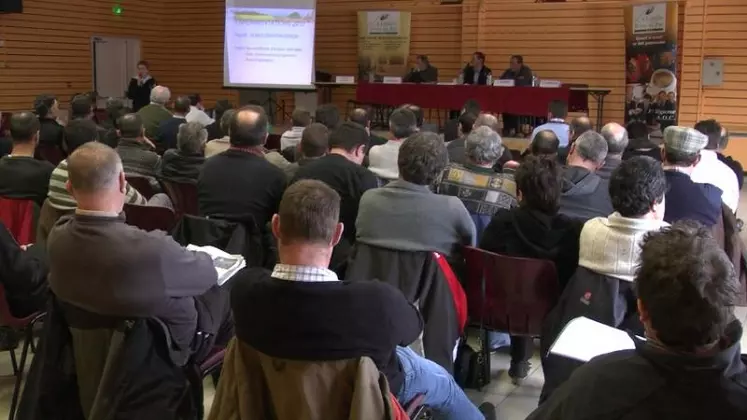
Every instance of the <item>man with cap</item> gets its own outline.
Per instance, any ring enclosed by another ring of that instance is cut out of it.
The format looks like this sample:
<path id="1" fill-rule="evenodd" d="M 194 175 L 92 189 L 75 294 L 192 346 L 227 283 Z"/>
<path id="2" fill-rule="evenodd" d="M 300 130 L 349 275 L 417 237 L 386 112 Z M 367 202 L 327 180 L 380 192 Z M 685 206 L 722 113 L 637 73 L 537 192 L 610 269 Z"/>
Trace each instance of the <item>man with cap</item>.
<path id="1" fill-rule="evenodd" d="M 721 202 L 722 191 L 713 185 L 697 183 L 691 179 L 691 175 L 700 161 L 700 153 L 708 143 L 708 137 L 694 129 L 678 126 L 670 126 L 663 131 L 664 145 L 662 152 L 662 159 L 669 190 L 665 196 L 666 206 L 664 221 L 671 223 L 684 219 L 695 220 L 710 228 L 717 223 L 721 214 Z"/>

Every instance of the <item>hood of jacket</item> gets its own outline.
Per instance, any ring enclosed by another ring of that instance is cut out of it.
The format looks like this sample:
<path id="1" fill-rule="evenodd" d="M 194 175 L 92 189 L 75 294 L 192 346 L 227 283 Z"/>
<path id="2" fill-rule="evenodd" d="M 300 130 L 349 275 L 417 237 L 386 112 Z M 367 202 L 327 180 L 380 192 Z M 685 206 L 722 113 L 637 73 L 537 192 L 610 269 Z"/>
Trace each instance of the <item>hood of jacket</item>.
<path id="1" fill-rule="evenodd" d="M 511 212 L 516 229 L 517 235 L 524 244 L 546 258 L 551 259 L 560 252 L 569 231 L 574 229 L 575 225 L 568 223 L 566 218 L 562 216 L 552 216 L 536 211 L 519 208 Z"/>
<path id="2" fill-rule="evenodd" d="M 563 170 L 562 189 L 563 196 L 569 196 L 586 195 L 594 193 L 601 182 L 601 178 L 597 175 L 585 168 L 573 166 L 568 166 Z"/>

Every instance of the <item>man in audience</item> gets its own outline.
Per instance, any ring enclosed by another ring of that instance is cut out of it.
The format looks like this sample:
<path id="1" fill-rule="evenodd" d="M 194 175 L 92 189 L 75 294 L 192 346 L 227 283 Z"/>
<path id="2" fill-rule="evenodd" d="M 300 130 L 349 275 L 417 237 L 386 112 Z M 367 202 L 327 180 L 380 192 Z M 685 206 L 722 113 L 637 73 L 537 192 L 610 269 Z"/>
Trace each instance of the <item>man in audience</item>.
<path id="1" fill-rule="evenodd" d="M 732 313 L 737 297 L 738 283 L 732 263 L 707 229 L 688 222 L 680 222 L 657 233 L 648 234 L 642 246 L 640 256 L 641 263 L 635 277 L 638 313 L 645 329 L 646 340 L 631 336 L 636 348 L 598 356 L 575 371 L 571 378 L 531 415 L 527 420 L 560 420 L 604 418 L 647 419 L 739 419 L 747 417 L 747 370 L 744 357 L 739 354 L 742 327 Z"/>
<path id="2" fill-rule="evenodd" d="M 606 180 L 609 180 L 613 170 L 621 164 L 622 160 L 622 156 L 628 145 L 628 134 L 625 128 L 618 124 L 613 122 L 608 124 L 603 127 L 600 133 L 607 142 L 608 150 L 605 160 L 604 165 L 597 170 L 597 175 Z"/>
<path id="3" fill-rule="evenodd" d="M 601 135 L 593 131 L 589 131 L 580 136 L 571 146 L 567 164 L 563 171 L 563 180 L 562 195 L 560 201 L 560 213 L 570 217 L 586 220 L 595 217 L 605 217 L 610 215 L 613 211 L 608 192 L 608 181 L 601 178 L 595 173 L 604 163 L 608 148 L 607 143 Z"/>
<path id="4" fill-rule="evenodd" d="M 639 121 L 632 121 L 625 127 L 629 137 L 629 145 L 627 149 L 624 153 L 622 159 L 626 160 L 634 156 L 647 156 L 655 159 L 661 162 L 662 157 L 659 145 L 651 140 L 648 127 L 645 122 Z"/>
<path id="5" fill-rule="evenodd" d="M 301 168 L 306 166 L 318 160 L 329 152 L 329 129 L 321 123 L 312 123 L 304 130 L 299 147 L 300 155 L 299 159 L 290 165 L 284 170 L 289 180 L 293 179 Z"/>
<path id="6" fill-rule="evenodd" d="M 449 160 L 450 162 L 462 164 L 466 161 L 465 152 L 465 144 L 466 138 L 471 132 L 477 119 L 477 115 L 470 113 L 463 113 L 459 118 L 460 137 L 458 139 L 454 140 L 447 145 L 447 149 L 449 154 Z"/>
<path id="7" fill-rule="evenodd" d="M 132 113 L 124 116 L 120 118 L 120 131 L 121 137 L 119 144 L 115 150 L 120 157 L 126 174 L 151 178 L 155 178 L 157 168 L 161 162 L 160 156 L 154 152 L 153 144 L 149 140 L 145 138 L 145 131 L 141 117 L 137 114 Z"/>
<path id="8" fill-rule="evenodd" d="M 738 180 L 739 192 L 742 189 L 744 181 L 744 172 L 743 167 L 740 162 L 734 159 L 730 156 L 726 156 L 724 153 L 729 143 L 729 134 L 725 127 L 722 126 L 721 136 L 719 141 L 719 145 L 717 151 L 717 155 L 718 159 L 729 167 L 735 174 Z"/>
<path id="9" fill-rule="evenodd" d="M 224 137 L 211 140 L 205 145 L 205 157 L 208 158 L 223 152 L 230 148 L 230 138 L 229 134 L 230 123 L 236 112 L 234 109 L 229 109 L 224 112 L 220 120 L 220 123 L 222 132 L 226 133 Z"/>
<path id="10" fill-rule="evenodd" d="M 369 136 L 369 141 L 367 145 L 366 152 L 367 157 L 372 147 L 386 144 L 388 140 L 385 138 L 377 135 L 371 131 L 371 122 L 368 110 L 361 108 L 356 108 L 350 113 L 349 120 L 363 126 L 366 130 Z"/>
<path id="11" fill-rule="evenodd" d="M 317 107 L 315 114 L 315 121 L 324 125 L 330 130 L 334 130 L 340 123 L 340 114 L 339 110 L 336 105 L 332 104 L 324 104 Z"/>
<path id="12" fill-rule="evenodd" d="M 27 199 L 32 200 L 41 207 L 47 195 L 49 182 L 54 166 L 48 162 L 34 159 L 35 151 L 38 144 L 40 123 L 38 118 L 32 113 L 24 111 L 12 115 L 10 119 L 10 132 L 13 143 L 12 153 L 7 156 L 0 158 L 0 197 L 16 199 Z"/>
<path id="13" fill-rule="evenodd" d="M 423 109 L 419 106 L 412 104 L 407 104 L 402 106 L 408 109 L 415 115 L 416 119 L 416 126 L 419 131 L 423 131 L 438 132 L 438 127 L 434 124 L 426 124 L 424 118 L 424 114 Z"/>
<path id="14" fill-rule="evenodd" d="M 253 221 L 259 229 L 263 229 L 277 209 L 287 182 L 284 172 L 266 160 L 264 156 L 264 147 L 268 134 L 268 122 L 266 113 L 261 106 L 251 105 L 239 109 L 232 117 L 229 125 L 230 149 L 207 160 L 204 165 L 197 184 L 200 215 L 225 218 L 236 221 Z"/>
<path id="15" fill-rule="evenodd" d="M 534 135 L 528 151 L 533 155 L 538 156 L 547 156 L 553 158 L 557 157 L 560 142 L 555 132 L 548 130 L 541 130 Z"/>
<path id="16" fill-rule="evenodd" d="M 197 122 L 203 125 L 203 127 L 206 127 L 214 122 L 214 120 L 208 116 L 205 110 L 201 97 L 198 93 L 194 93 L 196 94 L 189 95 L 190 105 L 190 109 L 186 116 L 187 122 Z"/>
<path id="17" fill-rule="evenodd" d="M 558 158 L 561 163 L 565 164 L 569 154 L 570 146 L 583 134 L 592 130 L 592 124 L 590 119 L 584 115 L 573 119 L 570 125 L 570 138 L 569 145 L 564 147 L 560 147 L 558 155 Z"/>
<path id="18" fill-rule="evenodd" d="M 696 183 L 691 179 L 691 175 L 700 161 L 701 157 L 700 153 L 707 145 L 709 140 L 707 136 L 694 129 L 676 126 L 669 126 L 664 131 L 664 146 L 662 150 L 663 165 L 669 188 L 665 198 L 667 202 L 665 220 L 670 223 L 684 219 L 689 219 L 697 221 L 709 228 L 717 224 L 721 217 L 722 190 L 711 184 Z"/>
<path id="19" fill-rule="evenodd" d="M 440 177 L 448 162 L 448 155 L 445 146 L 436 133 L 417 133 L 404 141 L 398 155 L 398 167 L 399 179 L 388 184 L 384 187 L 367 191 L 361 199 L 356 225 L 357 233 L 357 241 L 379 247 L 404 251 L 436 251 L 448 257 L 455 256 L 462 246 L 476 244 L 476 229 L 471 217 L 464 205 L 457 197 L 434 194 L 429 187 Z"/>
<path id="20" fill-rule="evenodd" d="M 291 117 L 292 123 L 291 129 L 286 131 L 281 135 L 280 142 L 280 149 L 283 150 L 290 147 L 296 147 L 301 141 L 303 131 L 311 122 L 311 115 L 307 110 L 300 108 L 294 110 Z"/>
<path id="21" fill-rule="evenodd" d="M 57 120 L 59 112 L 59 102 L 55 96 L 46 94 L 36 97 L 33 104 L 34 111 L 40 121 L 39 146 L 58 149 L 62 153 L 64 153 L 64 128 Z"/>
<path id="22" fill-rule="evenodd" d="M 526 157 L 517 170 L 515 176 L 519 206 L 512 209 L 499 209 L 484 232 L 480 242 L 480 248 L 492 252 L 515 257 L 531 258 L 551 260 L 555 263 L 561 287 L 565 285 L 577 267 L 579 246 L 578 241 L 582 223 L 562 215 L 558 213 L 562 182 L 560 165 L 551 159 L 531 155 Z M 511 360 L 509 376 L 518 384 L 528 375 L 533 348 L 532 338 L 511 336 Z"/>
<path id="23" fill-rule="evenodd" d="M 226 111 L 234 108 L 233 104 L 229 101 L 225 99 L 217 100 L 214 110 L 214 116 L 213 114 L 214 121 L 209 125 L 206 128 L 208 132 L 208 140 L 220 139 L 227 135 L 227 132 L 223 131 L 221 127 L 221 120 L 223 116 Z"/>
<path id="24" fill-rule="evenodd" d="M 389 128 L 394 138 L 383 145 L 372 147 L 369 156 L 369 169 L 378 177 L 387 182 L 395 180 L 399 177 L 398 168 L 398 158 L 399 150 L 404 140 L 418 131 L 415 115 L 408 109 L 402 107 L 393 111 L 389 120 Z"/>
<path id="25" fill-rule="evenodd" d="M 567 147 L 569 144 L 570 128 L 565 120 L 568 114 L 568 107 L 566 102 L 561 100 L 552 100 L 548 106 L 548 122 L 537 127 L 536 127 L 532 133 L 531 138 L 534 138 L 538 132 L 545 130 L 550 130 L 555 133 L 559 141 L 561 147 Z"/>
<path id="26" fill-rule="evenodd" d="M 70 120 L 81 120 L 90 121 L 91 125 L 96 126 L 98 140 L 102 142 L 106 139 L 107 131 L 105 128 L 98 125 L 95 119 L 94 108 L 94 100 L 87 94 L 81 94 L 73 97 L 70 106 Z"/>
<path id="27" fill-rule="evenodd" d="M 640 245 L 647 233 L 660 230 L 668 224 L 663 222 L 665 210 L 666 179 L 660 162 L 648 157 L 638 156 L 623 162 L 613 171 L 610 181 L 609 192 L 615 212 L 608 217 L 600 217 L 589 220 L 582 229 L 579 241 L 579 267 L 563 291 L 560 299 L 545 320 L 541 337 L 543 371 L 545 378 L 541 400 L 547 399 L 570 375 L 581 363 L 567 358 L 548 354 L 550 347 L 568 323 L 577 317 L 584 316 L 593 320 L 619 329 L 642 333 L 642 327 L 639 323 L 633 281 L 636 270 L 640 263 Z"/>
<path id="28" fill-rule="evenodd" d="M 207 137 L 207 130 L 203 128 L 201 124 L 196 122 L 182 124 L 177 134 L 177 149 L 170 149 L 165 152 L 157 171 L 157 178 L 182 183 L 196 184 L 205 159 L 204 154 L 204 150 Z"/>
<path id="29" fill-rule="evenodd" d="M 739 187 L 737 177 L 734 173 L 731 168 L 719 160 L 717 151 L 722 137 L 722 126 L 715 120 L 711 119 L 698 122 L 694 128 L 704 134 L 708 137 L 708 143 L 704 149 L 700 151 L 700 160 L 692 173 L 691 177 L 694 182 L 700 183 L 711 184 L 722 190 L 722 201 L 735 213 L 739 203 Z"/>
<path id="30" fill-rule="evenodd" d="M 236 337 L 268 356 L 308 361 L 349 359 L 370 357 L 387 379 L 392 392 L 403 405 L 418 394 L 425 395 L 424 404 L 444 419 L 480 419 L 487 417 L 472 404 L 448 373 L 442 367 L 417 355 L 406 346 L 418 338 L 424 324 L 419 313 L 397 289 L 382 282 L 372 281 L 342 282 L 333 271 L 327 269 L 335 246 L 343 234 L 344 225 L 339 223 L 341 204 L 340 196 L 324 183 L 313 180 L 304 180 L 291 185 L 283 196 L 278 213 L 272 217 L 272 230 L 277 239 L 280 263 L 271 272 L 261 269 L 248 269 L 239 273 L 234 280 L 231 299 L 236 325 Z M 495 418 L 494 407 L 486 405 L 480 408 L 490 420 Z M 359 150 L 359 161 L 364 156 Z"/>
<path id="31" fill-rule="evenodd" d="M 145 135 L 150 139 L 156 139 L 158 135 L 158 130 L 161 123 L 173 117 L 170 111 L 165 108 L 171 98 L 171 91 L 166 87 L 158 85 L 151 90 L 150 97 L 150 103 L 140 109 L 137 113 L 141 118 L 145 127 Z"/>
<path id="32" fill-rule="evenodd" d="M 69 158 L 69 174 L 68 187 L 77 202 L 75 214 L 57 224 L 49 236 L 48 246 L 50 265 L 49 285 L 60 301 L 96 314 L 125 317 L 156 317 L 165 323 L 171 335 L 171 344 L 184 364 L 192 354 L 192 348 L 198 338 L 207 334 L 214 336 L 222 331 L 231 332 L 228 292 L 220 289 L 212 259 L 208 254 L 185 250 L 163 231 L 147 232 L 126 224 L 120 214 L 124 210 L 126 184 L 122 164 L 117 154 L 107 146 L 93 142 L 79 147 Z"/>
<path id="33" fill-rule="evenodd" d="M 173 113 L 172 117 L 161 122 L 158 128 L 158 133 L 157 137 L 152 139 L 161 153 L 169 149 L 173 149 L 177 147 L 177 135 L 179 131 L 179 127 L 183 124 L 187 122 L 186 117 L 190 109 L 190 99 L 186 96 L 178 96 L 174 102 Z"/>
<path id="34" fill-rule="evenodd" d="M 99 141 L 115 149 L 119 141 L 118 124 L 117 120 L 122 116 L 131 112 L 125 112 L 126 108 L 124 101 L 119 98 L 108 98 L 106 102 L 106 119 L 99 124 L 105 131 L 104 139 L 99 139 Z"/>
<path id="35" fill-rule="evenodd" d="M 476 119 L 473 126 L 473 130 L 480 127 L 487 127 L 497 133 L 501 133 L 501 124 L 497 116 L 489 113 L 480 113 Z M 494 170 L 497 172 L 501 172 L 504 165 L 505 164 L 513 159 L 513 154 L 504 144 L 503 149 L 503 153 L 494 166 Z"/>
<path id="36" fill-rule="evenodd" d="M 460 134 L 460 126 L 459 115 L 467 113 L 470 113 L 477 116 L 481 111 L 480 104 L 474 100 L 467 100 L 459 113 L 455 111 L 453 113 L 458 115 L 455 115 L 444 124 L 444 142 L 449 143 L 459 138 Z"/>
<path id="37" fill-rule="evenodd" d="M 486 126 L 475 128 L 467 137 L 465 146 L 466 162 L 462 165 L 451 162 L 445 169 L 437 188 L 439 194 L 449 195 L 457 197 L 462 201 L 470 214 L 475 225 L 478 236 L 482 233 L 498 209 L 508 209 L 517 206 L 516 193 L 516 185 L 513 179 L 497 173 L 492 169 L 503 152 L 502 140 L 497 133 Z"/>

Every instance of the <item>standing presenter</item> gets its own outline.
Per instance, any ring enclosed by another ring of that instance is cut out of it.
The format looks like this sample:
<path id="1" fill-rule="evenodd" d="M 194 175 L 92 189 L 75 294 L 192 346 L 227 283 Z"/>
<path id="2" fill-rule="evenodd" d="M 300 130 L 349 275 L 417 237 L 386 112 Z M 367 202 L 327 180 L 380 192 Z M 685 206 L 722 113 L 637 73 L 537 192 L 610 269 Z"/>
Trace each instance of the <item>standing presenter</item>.
<path id="1" fill-rule="evenodd" d="M 137 112 L 141 108 L 149 104 L 151 90 L 157 85 L 156 81 L 149 73 L 149 66 L 147 61 L 139 61 L 137 65 L 138 75 L 131 79 L 126 93 L 127 98 L 131 99 L 133 103 L 133 112 Z"/>

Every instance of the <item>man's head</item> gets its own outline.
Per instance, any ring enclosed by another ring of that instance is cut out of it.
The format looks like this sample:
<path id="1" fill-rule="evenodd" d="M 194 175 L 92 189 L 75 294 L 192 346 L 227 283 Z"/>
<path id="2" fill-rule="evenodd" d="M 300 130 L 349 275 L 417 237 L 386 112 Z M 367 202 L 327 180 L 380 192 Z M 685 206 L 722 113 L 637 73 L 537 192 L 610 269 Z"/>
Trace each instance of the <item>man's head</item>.
<path id="1" fill-rule="evenodd" d="M 24 111 L 13 114 L 10 119 L 10 134 L 14 144 L 31 144 L 36 145 L 38 140 L 40 125 L 39 119 L 31 112 Z"/>
<path id="2" fill-rule="evenodd" d="M 664 140 L 664 146 L 662 150 L 662 159 L 666 164 L 679 167 L 691 172 L 700 160 L 700 151 L 707 146 L 709 139 L 706 135 L 692 128 L 677 126 L 670 126 L 665 129 L 663 134 Z"/>
<path id="3" fill-rule="evenodd" d="M 180 96 L 175 99 L 174 104 L 174 114 L 180 116 L 184 117 L 190 112 L 191 102 L 189 96 Z"/>
<path id="4" fill-rule="evenodd" d="M 116 124 L 115 121 L 120 116 L 120 111 L 126 107 L 125 101 L 119 98 L 109 97 L 106 102 L 106 107 L 107 119 L 113 123 L 111 124 Z"/>
<path id="5" fill-rule="evenodd" d="M 149 73 L 149 64 L 146 60 L 142 60 L 137 63 L 137 67 L 138 75 L 141 78 L 146 77 Z"/>
<path id="6" fill-rule="evenodd" d="M 650 157 L 644 156 L 636 156 L 624 161 L 612 172 L 609 183 L 609 193 L 614 210 L 624 217 L 633 218 L 648 218 L 663 221 L 665 208 L 664 200 L 667 188 L 667 183 L 661 163 Z"/>
<path id="7" fill-rule="evenodd" d="M 629 140 L 627 131 L 624 127 L 617 123 L 612 122 L 605 125 L 602 129 L 600 133 L 606 141 L 608 146 L 608 156 L 621 156 L 628 146 Z"/>
<path id="8" fill-rule="evenodd" d="M 71 154 L 79 147 L 90 142 L 96 142 L 98 135 L 96 124 L 90 120 L 72 120 L 64 127 L 64 139 L 68 154 Z"/>
<path id="9" fill-rule="evenodd" d="M 151 103 L 152 103 L 164 106 L 169 102 L 171 96 L 171 92 L 167 87 L 158 85 L 154 87 L 151 91 L 150 98 Z"/>
<path id="10" fill-rule="evenodd" d="M 264 108 L 256 105 L 249 105 L 239 109 L 233 116 L 228 130 L 230 139 L 231 146 L 238 147 L 255 147 L 264 145 L 268 135 L 268 120 Z"/>
<path id="11" fill-rule="evenodd" d="M 479 115 L 481 111 L 481 107 L 479 103 L 475 100 L 474 99 L 470 99 L 465 102 L 462 108 L 461 113 L 462 114 L 467 113 L 471 113 L 477 115 Z"/>
<path id="12" fill-rule="evenodd" d="M 92 104 L 89 95 L 76 95 L 71 102 L 71 115 L 73 119 L 81 119 L 90 118 L 92 115 Z"/>
<path id="13" fill-rule="evenodd" d="M 421 129 L 423 125 L 424 121 L 424 114 L 422 108 L 416 105 L 410 104 L 405 104 L 407 105 L 403 105 L 403 108 L 409 109 L 415 116 L 416 121 L 416 125 L 418 129 Z"/>
<path id="14" fill-rule="evenodd" d="M 557 214 L 561 194 L 562 178 L 560 166 L 555 159 L 540 156 L 528 155 L 517 169 L 514 176 L 517 186 L 519 203 L 523 207 L 549 215 Z"/>
<path id="15" fill-rule="evenodd" d="M 650 138 L 648 128 L 644 122 L 640 121 L 632 121 L 626 125 L 626 130 L 628 134 L 629 140 L 633 140 L 635 143 L 641 143 L 650 142 Z"/>
<path id="16" fill-rule="evenodd" d="M 727 148 L 729 141 L 729 134 L 728 130 L 724 127 L 722 125 L 721 136 L 719 142 L 718 150 L 721 151 L 725 150 Z"/>
<path id="17" fill-rule="evenodd" d="M 198 107 L 196 108 L 203 109 L 202 100 L 201 95 L 198 93 L 193 93 L 188 96 L 190 101 L 191 106 Z"/>
<path id="18" fill-rule="evenodd" d="M 444 143 L 437 134 L 429 132 L 418 132 L 405 140 L 400 147 L 398 158 L 399 177 L 405 181 L 420 185 L 431 185 L 443 171 L 448 163 L 448 152 Z"/>
<path id="19" fill-rule="evenodd" d="M 90 142 L 82 145 L 67 158 L 68 174 L 67 188 L 76 200 L 80 210 L 103 211 L 121 213 L 124 204 L 126 185 L 125 176 L 120 158 L 115 150 L 103 144 L 96 142 Z"/>
<path id="20" fill-rule="evenodd" d="M 569 154 L 567 162 L 569 166 L 583 167 L 593 172 L 603 166 L 608 152 L 608 146 L 606 140 L 599 133 L 592 131 L 587 131 L 578 138 L 570 148 Z"/>
<path id="21" fill-rule="evenodd" d="M 530 146 L 530 154 L 537 156 L 549 156 L 547 157 L 557 156 L 559 145 L 559 140 L 556 134 L 551 130 L 540 130 L 534 137 Z"/>
<path id="22" fill-rule="evenodd" d="M 560 119 L 565 120 L 568 114 L 568 106 L 566 102 L 562 100 L 552 100 L 548 106 L 548 118 Z"/>
<path id="23" fill-rule="evenodd" d="M 216 121 L 221 121 L 222 118 L 226 111 L 230 109 L 234 109 L 234 105 L 229 100 L 225 99 L 217 100 L 214 110 L 214 117 Z"/>
<path id="24" fill-rule="evenodd" d="M 358 124 L 366 128 L 366 129 L 370 129 L 370 115 L 368 111 L 364 108 L 356 108 L 350 113 L 349 120 Z"/>
<path id="25" fill-rule="evenodd" d="M 389 121 L 389 125 L 390 131 L 396 139 L 403 139 L 408 137 L 417 132 L 417 122 L 415 114 L 407 108 L 401 107 L 394 110 L 390 116 Z"/>
<path id="26" fill-rule="evenodd" d="M 522 66 L 523 66 L 523 57 L 520 55 L 512 55 L 510 58 L 510 69 L 515 72 L 516 72 L 520 71 Z"/>
<path id="27" fill-rule="evenodd" d="M 498 160 L 501 156 L 503 152 L 502 140 L 498 133 L 486 126 L 482 126 L 474 129 L 465 139 L 465 151 L 467 159 L 474 164 L 482 166 L 488 166 L 492 167 Z"/>
<path id="28" fill-rule="evenodd" d="M 324 125 L 330 130 L 334 130 L 340 123 L 340 114 L 339 110 L 336 105 L 332 104 L 324 104 L 319 106 L 316 110 L 315 115 L 315 121 Z"/>
<path id="29" fill-rule="evenodd" d="M 464 136 L 468 135 L 473 129 L 477 118 L 476 114 L 470 113 L 465 113 L 459 116 L 459 125 L 461 134 Z"/>
<path id="30" fill-rule="evenodd" d="M 312 123 L 303 131 L 300 146 L 302 156 L 306 158 L 314 158 L 323 156 L 329 151 L 329 129 L 321 123 Z"/>
<path id="31" fill-rule="evenodd" d="M 736 301 L 738 284 L 733 265 L 719 244 L 713 238 L 709 229 L 694 222 L 685 221 L 676 223 L 657 232 L 648 234 L 641 247 L 640 264 L 635 279 L 639 316 L 645 328 L 647 338 L 656 342 L 675 352 L 698 353 L 711 350 L 725 334 L 726 327 L 733 319 L 733 306 Z"/>
<path id="32" fill-rule="evenodd" d="M 583 134 L 587 132 L 592 130 L 592 122 L 588 117 L 584 116 L 580 116 L 573 119 L 571 122 L 570 126 L 571 142 L 575 141 L 579 137 Z"/>
<path id="33" fill-rule="evenodd" d="M 301 108 L 296 108 L 293 112 L 291 116 L 292 124 L 295 127 L 307 127 L 311 122 L 311 115 L 309 111 L 305 109 Z"/>
<path id="34" fill-rule="evenodd" d="M 45 94 L 37 97 L 34 101 L 34 111 L 39 118 L 54 118 L 56 114 L 59 110 L 59 105 L 57 100 L 55 96 L 49 94 Z"/>
<path id="35" fill-rule="evenodd" d="M 495 115 L 487 113 L 480 113 L 474 122 L 473 129 L 480 127 L 487 127 L 494 131 L 498 134 L 501 130 L 499 119 Z"/>
<path id="36" fill-rule="evenodd" d="M 119 119 L 118 127 L 121 137 L 126 138 L 133 139 L 142 137 L 144 134 L 144 124 L 141 117 L 136 113 L 132 113 L 125 115 Z"/>
<path id="37" fill-rule="evenodd" d="M 222 132 L 226 135 L 228 135 L 230 128 L 230 124 L 236 113 L 236 110 L 232 109 L 227 109 L 229 110 L 225 110 L 220 120 L 220 127 Z"/>
<path id="38" fill-rule="evenodd" d="M 366 153 L 366 148 L 369 141 L 369 137 L 364 127 L 354 122 L 349 121 L 343 123 L 336 129 L 331 131 L 329 135 L 329 148 L 331 151 L 340 152 L 345 155 L 348 159 L 358 164 L 362 163 Z"/>
<path id="39" fill-rule="evenodd" d="M 478 69 L 482 68 L 484 66 L 485 58 L 485 54 L 482 54 L 484 53 L 478 51 L 473 54 L 472 61 L 472 66 Z"/>
<path id="40" fill-rule="evenodd" d="M 694 127 L 695 129 L 708 137 L 708 143 L 705 149 L 708 150 L 718 150 L 721 142 L 722 134 L 722 127 L 720 123 L 713 119 L 699 121 Z"/>
<path id="41" fill-rule="evenodd" d="M 429 66 L 429 59 L 427 55 L 418 55 L 416 58 L 416 64 L 417 68 L 421 71 L 427 69 Z"/>
<path id="42" fill-rule="evenodd" d="M 204 153 L 204 148 L 208 135 L 207 130 L 203 128 L 202 124 L 195 122 L 188 122 L 180 125 L 177 135 L 177 147 L 182 153 L 192 155 Z"/>

